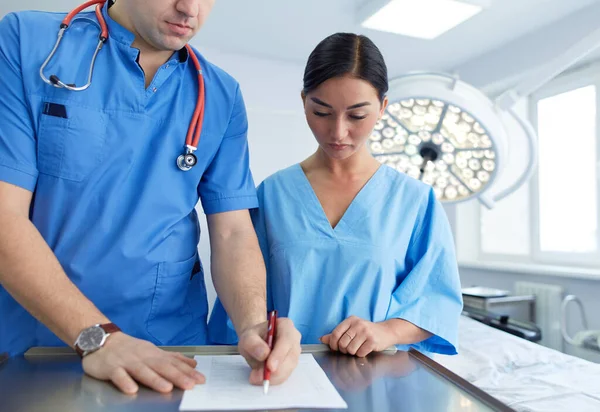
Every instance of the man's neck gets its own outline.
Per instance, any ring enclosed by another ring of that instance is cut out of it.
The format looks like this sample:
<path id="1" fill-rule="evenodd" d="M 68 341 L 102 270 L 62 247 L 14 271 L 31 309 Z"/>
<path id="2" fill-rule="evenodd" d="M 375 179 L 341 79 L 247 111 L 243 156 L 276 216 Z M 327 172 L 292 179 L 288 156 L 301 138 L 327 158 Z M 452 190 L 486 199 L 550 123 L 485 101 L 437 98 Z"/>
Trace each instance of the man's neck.
<path id="1" fill-rule="evenodd" d="M 140 41 L 137 35 L 132 45 L 133 48 L 137 48 L 139 51 L 138 63 L 145 75 L 145 88 L 149 87 L 158 69 L 169 60 L 173 53 L 172 51 L 158 51 L 152 48 L 149 48 L 146 42 Z"/>
<path id="2" fill-rule="evenodd" d="M 166 50 L 158 50 L 143 39 L 136 30 L 124 9 L 121 2 L 116 2 L 109 8 L 108 13 L 113 20 L 135 35 L 134 40 L 130 47 L 139 49 L 139 54 L 138 63 L 144 72 L 145 76 L 145 88 L 150 85 L 156 73 L 161 66 L 169 60 L 174 51 Z"/>

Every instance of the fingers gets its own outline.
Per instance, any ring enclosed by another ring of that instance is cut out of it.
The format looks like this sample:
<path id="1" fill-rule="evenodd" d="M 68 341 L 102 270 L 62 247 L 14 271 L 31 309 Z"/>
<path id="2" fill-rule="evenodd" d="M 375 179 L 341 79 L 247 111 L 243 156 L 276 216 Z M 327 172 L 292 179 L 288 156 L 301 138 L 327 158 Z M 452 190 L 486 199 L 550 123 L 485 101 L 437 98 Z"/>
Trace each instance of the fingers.
<path id="1" fill-rule="evenodd" d="M 322 343 L 326 345 L 329 345 L 329 341 L 331 340 L 331 333 L 327 333 L 329 334 L 320 337 L 319 339 L 321 342 Z"/>
<path id="2" fill-rule="evenodd" d="M 267 366 L 273 374 L 278 371 L 279 365 L 281 365 L 288 356 L 295 354 L 296 349 L 300 349 L 301 334 L 295 329 L 292 321 L 287 318 L 281 318 L 277 320 L 277 333 L 274 342 L 274 346 L 267 360 Z"/>
<path id="3" fill-rule="evenodd" d="M 186 364 L 173 357 L 171 362 L 165 359 L 156 359 L 149 364 L 149 367 L 163 378 L 177 387 L 184 390 L 192 389 L 197 384 L 204 383 L 204 377 L 202 376 Z"/>
<path id="4" fill-rule="evenodd" d="M 354 320 L 354 317 L 349 317 L 340 323 L 333 331 L 330 335 L 329 345 L 332 350 L 337 351 L 339 350 L 340 342 L 346 332 L 351 326 Z M 346 336 L 345 340 L 349 340 L 345 342 L 344 349 L 350 341 L 350 337 Z"/>
<path id="5" fill-rule="evenodd" d="M 338 343 L 338 350 L 343 353 L 346 354 L 348 353 L 347 348 L 350 343 L 356 338 L 357 338 L 357 332 L 353 330 L 352 331 L 352 327 L 345 332 L 343 334 L 339 340 Z"/>
<path id="6" fill-rule="evenodd" d="M 240 352 L 244 357 L 250 366 L 254 369 L 258 367 L 266 360 L 269 355 L 270 351 L 269 347 L 265 341 L 260 336 L 257 330 L 255 331 L 246 333 L 240 340 L 238 345 Z"/>
<path id="7" fill-rule="evenodd" d="M 127 394 L 134 394 L 138 391 L 139 387 L 135 382 L 123 368 L 117 368 L 113 370 L 113 371 L 109 379 L 118 389 Z"/>
<path id="8" fill-rule="evenodd" d="M 277 321 L 277 333 L 274 340 L 274 346 L 271 351 L 260 333 L 267 324 L 260 325 L 247 331 L 240 339 L 239 347 L 242 354 L 245 357 L 252 369 L 249 379 L 250 383 L 257 385 L 262 384 L 265 362 L 271 373 L 270 382 L 275 385 L 284 381 L 289 377 L 297 365 L 301 351 L 300 340 L 301 342 L 301 336 L 294 326 L 292 320 L 285 318 L 279 318 Z"/>
<path id="9" fill-rule="evenodd" d="M 201 383 L 205 383 L 205 377 L 198 371 L 195 368 L 197 364 L 196 360 L 191 359 L 180 353 L 174 353 L 174 359 L 172 359 L 173 365 L 179 369 L 183 373 L 187 375 L 198 384 Z"/>
<path id="10" fill-rule="evenodd" d="M 194 368 L 197 366 L 197 362 L 193 359 L 186 356 L 181 353 L 177 352 L 171 352 L 173 355 L 174 356 L 182 361 L 191 367 Z"/>
<path id="11" fill-rule="evenodd" d="M 281 363 L 279 368 L 276 372 L 271 374 L 270 384 L 274 385 L 278 385 L 282 383 L 287 380 L 295 368 L 297 367 L 299 359 L 300 351 L 294 348 L 292 348 Z"/>
<path id="12" fill-rule="evenodd" d="M 169 392 L 173 389 L 173 384 L 165 379 L 145 364 L 141 363 L 130 365 L 126 370 L 135 380 L 156 391 L 164 393 Z"/>
<path id="13" fill-rule="evenodd" d="M 356 333 L 356 335 L 348 344 L 345 349 L 347 354 L 353 355 L 357 355 L 358 351 L 367 340 L 367 336 L 363 335 L 365 334 Z M 347 336 L 351 335 L 353 331 L 351 330 L 344 335 Z"/>
<path id="14" fill-rule="evenodd" d="M 252 369 L 249 378 L 249 383 L 253 385 L 262 385 L 263 381 L 264 373 L 264 368 L 261 366 L 257 366 L 257 367 Z"/>
<path id="15" fill-rule="evenodd" d="M 331 334 L 323 336 L 321 339 L 322 343 L 328 344 L 331 349 L 346 354 L 355 355 L 361 357 L 365 357 L 370 353 L 377 350 L 377 334 L 374 328 L 376 325 L 371 322 L 363 320 L 355 316 L 350 316 L 342 322 L 333 330 Z"/>
<path id="16" fill-rule="evenodd" d="M 205 382 L 205 377 L 193 368 L 180 356 L 166 352 L 162 352 L 159 356 L 145 359 L 145 362 L 138 362 L 127 367 L 117 369 L 115 376 L 119 379 L 119 384 L 127 385 L 127 377 L 130 385 L 132 378 L 152 389 L 163 393 L 170 392 L 174 386 L 184 390 L 191 389 L 197 384 L 201 384 Z M 124 377 L 121 370 L 128 376 Z M 115 383 L 122 391 L 123 389 Z"/>
<path id="17" fill-rule="evenodd" d="M 186 374 L 198 383 L 204 383 L 205 379 L 203 375 L 195 369 L 197 365 L 195 359 L 190 358 L 178 352 L 168 352 L 173 356 L 172 363 L 176 367 L 182 372 Z"/>
<path id="18" fill-rule="evenodd" d="M 355 356 L 361 357 L 365 357 L 371 353 L 375 350 L 375 345 L 372 340 L 365 340 L 357 351 Z"/>
<path id="19" fill-rule="evenodd" d="M 283 358 L 277 371 L 271 371 L 270 380 L 270 385 L 279 385 L 287 380 L 297 366 L 301 349 L 298 347 L 292 347 L 288 353 Z M 264 366 L 253 369 L 250 375 L 249 382 L 254 385 L 262 385 L 263 381 Z"/>
<path id="20" fill-rule="evenodd" d="M 300 332 L 296 331 L 297 335 L 295 338 L 295 344 L 290 347 L 290 349 L 281 362 L 279 368 L 276 372 L 271 374 L 271 381 L 273 385 L 278 385 L 283 382 L 287 380 L 298 365 L 302 351 L 300 344 Z"/>
<path id="21" fill-rule="evenodd" d="M 111 380 L 123 393 L 134 393 L 138 391 L 138 382 L 154 390 L 164 393 L 172 391 L 174 386 L 183 389 L 192 389 L 196 384 L 204 383 L 205 379 L 199 372 L 195 370 L 196 362 L 178 353 L 164 351 L 149 342 L 137 339 L 121 333 L 110 336 L 103 348 L 85 357 L 82 364 L 84 371 L 92 377 L 103 380 Z"/>

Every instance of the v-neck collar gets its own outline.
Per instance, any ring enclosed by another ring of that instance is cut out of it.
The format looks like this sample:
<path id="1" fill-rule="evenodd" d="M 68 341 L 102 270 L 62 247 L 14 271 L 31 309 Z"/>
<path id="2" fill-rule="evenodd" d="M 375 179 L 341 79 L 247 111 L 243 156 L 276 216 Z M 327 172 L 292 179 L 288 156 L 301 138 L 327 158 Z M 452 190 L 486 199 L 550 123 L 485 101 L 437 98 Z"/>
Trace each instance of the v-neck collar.
<path id="1" fill-rule="evenodd" d="M 366 200 L 369 196 L 380 184 L 384 180 L 378 176 L 383 173 L 386 165 L 381 165 L 363 186 L 351 202 L 336 225 L 332 226 L 307 176 L 299 163 L 295 165 L 296 171 L 299 177 L 300 187 L 304 195 L 301 200 L 309 210 L 313 211 L 315 218 L 333 234 L 335 234 L 346 229 L 351 229 L 354 222 L 363 218 L 368 211 L 368 204 Z"/>

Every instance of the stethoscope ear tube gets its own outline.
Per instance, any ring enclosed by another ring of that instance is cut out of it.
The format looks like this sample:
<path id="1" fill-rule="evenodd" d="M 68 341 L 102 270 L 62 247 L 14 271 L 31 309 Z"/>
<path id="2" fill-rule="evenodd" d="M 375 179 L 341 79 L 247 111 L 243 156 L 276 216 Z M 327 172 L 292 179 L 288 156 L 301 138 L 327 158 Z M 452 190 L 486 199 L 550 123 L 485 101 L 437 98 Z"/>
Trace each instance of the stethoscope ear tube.
<path id="1" fill-rule="evenodd" d="M 100 24 L 94 22 L 91 18 L 84 17 L 73 19 L 68 16 L 61 23 L 56 42 L 50 53 L 43 63 L 40 69 L 40 76 L 44 82 L 58 88 L 64 88 L 71 91 L 83 91 L 90 87 L 92 80 L 95 63 L 97 57 L 104 44 L 108 39 L 108 30 L 102 14 L 99 4 L 96 8 L 96 15 Z M 97 45 L 90 64 L 87 81 L 85 85 L 81 86 L 77 86 L 74 84 L 69 84 L 62 82 L 56 74 L 52 74 L 48 79 L 44 73 L 45 69 L 56 53 L 62 41 L 64 35 L 72 23 L 78 20 L 84 20 L 89 21 L 98 26 L 101 32 L 99 36 Z"/>

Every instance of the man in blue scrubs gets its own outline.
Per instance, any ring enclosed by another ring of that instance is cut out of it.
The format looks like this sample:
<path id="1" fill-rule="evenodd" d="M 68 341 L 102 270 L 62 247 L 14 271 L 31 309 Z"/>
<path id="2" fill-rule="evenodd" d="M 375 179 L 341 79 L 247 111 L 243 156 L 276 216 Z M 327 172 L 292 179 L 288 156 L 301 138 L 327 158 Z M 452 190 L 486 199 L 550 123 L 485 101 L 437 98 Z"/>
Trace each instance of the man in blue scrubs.
<path id="1" fill-rule="evenodd" d="M 199 199 L 208 218 L 212 257 L 212 275 L 218 293 L 240 336 L 240 350 L 253 368 L 249 381 L 260 384 L 262 363 L 267 357 L 274 384 L 285 380 L 296 365 L 300 351 L 300 337 L 290 320 L 280 319 L 275 348 L 270 352 L 262 337 L 266 331 L 265 268 L 247 209 L 257 207 L 255 188 L 249 168 L 246 113 L 239 86 L 234 79 L 198 54 L 204 77 L 206 95 L 205 114 L 197 153 L 198 164 L 186 173 L 178 168 L 175 160 L 181 154 L 198 95 L 197 73 L 185 46 L 202 25 L 215 0 L 119 0 L 102 6 L 110 37 L 98 55 L 91 87 L 81 93 L 53 87 L 40 80 L 39 69 L 53 46 L 63 15 L 35 12 L 10 13 L 0 21 L 0 321 L 0 351 L 17 356 L 33 346 L 73 346 L 83 354 L 83 368 L 90 376 L 111 381 L 126 393 L 134 393 L 138 382 L 165 393 L 174 387 L 189 388 L 203 381 L 192 360 L 158 349 L 155 345 L 198 345 L 207 344 L 206 321 L 208 308 L 202 267 L 198 258 L 199 225 L 195 207 Z M 89 19 L 73 22 L 45 73 L 58 75 L 65 83 L 84 84 L 99 32 L 93 11 L 78 15 Z"/>

